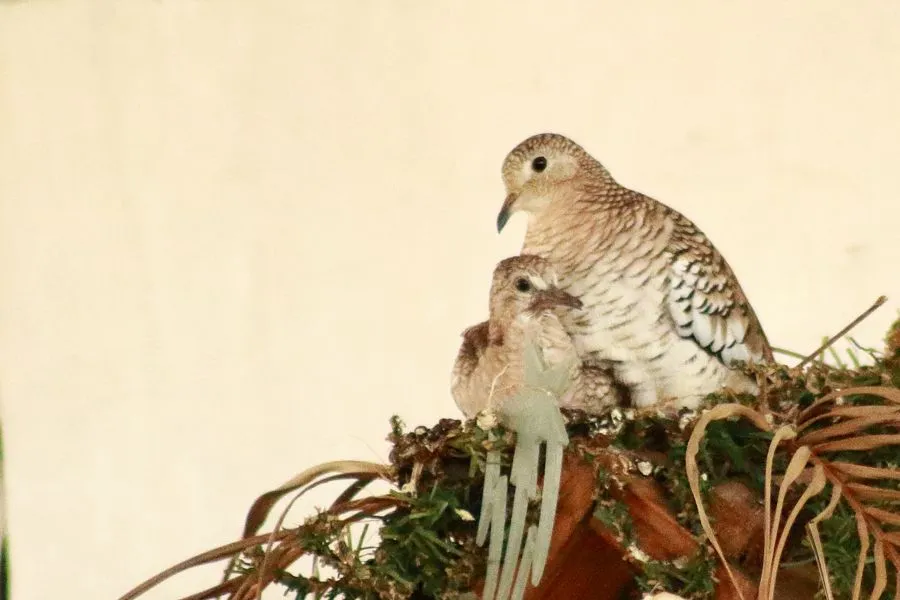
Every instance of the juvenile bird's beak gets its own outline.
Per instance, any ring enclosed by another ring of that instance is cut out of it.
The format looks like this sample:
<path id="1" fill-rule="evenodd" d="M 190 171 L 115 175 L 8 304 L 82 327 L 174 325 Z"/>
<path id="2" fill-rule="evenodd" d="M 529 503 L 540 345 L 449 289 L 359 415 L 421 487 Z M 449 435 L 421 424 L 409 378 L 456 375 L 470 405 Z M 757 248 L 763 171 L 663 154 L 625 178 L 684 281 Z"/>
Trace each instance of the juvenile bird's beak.
<path id="1" fill-rule="evenodd" d="M 512 213 L 512 207 L 519 195 L 515 193 L 510 193 L 506 198 L 497 217 L 497 231 L 500 233 L 508 221 Z"/>
<path id="2" fill-rule="evenodd" d="M 530 309 L 535 312 L 554 308 L 559 306 L 563 306 L 578 309 L 583 308 L 583 303 L 576 297 L 555 287 L 551 287 L 545 290 L 541 290 L 536 293 L 534 299 L 530 305 Z"/>

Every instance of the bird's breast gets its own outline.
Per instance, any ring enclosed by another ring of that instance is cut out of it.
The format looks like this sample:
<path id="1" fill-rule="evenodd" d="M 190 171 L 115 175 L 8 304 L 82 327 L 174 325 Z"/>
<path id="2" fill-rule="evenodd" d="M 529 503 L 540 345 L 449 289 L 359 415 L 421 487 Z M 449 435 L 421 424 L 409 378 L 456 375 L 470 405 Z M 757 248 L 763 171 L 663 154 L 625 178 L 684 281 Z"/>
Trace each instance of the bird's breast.
<path id="1" fill-rule="evenodd" d="M 576 354 L 573 342 L 560 320 L 553 313 L 547 313 L 540 318 L 540 326 L 539 345 L 542 351 L 544 361 L 551 367 L 562 363 L 568 360 Z"/>

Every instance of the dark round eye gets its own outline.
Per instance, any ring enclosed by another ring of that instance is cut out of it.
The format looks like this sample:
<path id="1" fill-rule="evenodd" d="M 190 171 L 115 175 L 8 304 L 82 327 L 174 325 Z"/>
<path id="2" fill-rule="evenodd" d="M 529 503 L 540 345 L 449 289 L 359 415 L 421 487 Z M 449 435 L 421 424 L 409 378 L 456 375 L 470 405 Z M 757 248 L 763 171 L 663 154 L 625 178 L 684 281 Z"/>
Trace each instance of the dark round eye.
<path id="1" fill-rule="evenodd" d="M 516 289 L 521 292 L 529 292 L 531 289 L 531 285 L 529 281 L 524 278 L 518 278 L 515 283 Z"/>
<path id="2" fill-rule="evenodd" d="M 533 170 L 539 173 L 543 171 L 547 166 L 547 160 L 544 156 L 539 156 L 534 158 L 531 164 Z"/>

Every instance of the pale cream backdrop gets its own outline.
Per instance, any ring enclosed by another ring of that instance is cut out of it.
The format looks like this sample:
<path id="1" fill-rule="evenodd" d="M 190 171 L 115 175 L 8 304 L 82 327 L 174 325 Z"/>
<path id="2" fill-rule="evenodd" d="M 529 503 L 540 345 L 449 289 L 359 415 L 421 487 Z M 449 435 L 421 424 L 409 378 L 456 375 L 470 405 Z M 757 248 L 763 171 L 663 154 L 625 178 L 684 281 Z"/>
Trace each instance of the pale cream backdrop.
<path id="1" fill-rule="evenodd" d="M 549 129 L 569 134 L 605 162 L 619 180 L 679 208 L 703 227 L 734 265 L 775 344 L 808 351 L 885 292 L 892 301 L 856 333 L 875 346 L 900 303 L 898 223 L 900 219 L 900 3 L 889 1 L 720 2 L 716 1 L 581 2 L 520 0 L 516 2 L 179 0 L 60 1 L 3 2 L 0 12 L 0 348 L 0 398 L 6 445 L 14 594 L 17 599 L 113 598 L 168 565 L 238 536 L 250 501 L 305 467 L 331 459 L 387 460 L 388 417 L 397 412 L 412 426 L 457 414 L 447 387 L 461 329 L 484 318 L 492 266 L 521 245 L 523 217 L 498 237 L 493 223 L 504 194 L 498 170 L 506 152 L 528 135 Z M 217 580 L 215 569 L 178 579 L 147 598 L 171 598 Z"/>

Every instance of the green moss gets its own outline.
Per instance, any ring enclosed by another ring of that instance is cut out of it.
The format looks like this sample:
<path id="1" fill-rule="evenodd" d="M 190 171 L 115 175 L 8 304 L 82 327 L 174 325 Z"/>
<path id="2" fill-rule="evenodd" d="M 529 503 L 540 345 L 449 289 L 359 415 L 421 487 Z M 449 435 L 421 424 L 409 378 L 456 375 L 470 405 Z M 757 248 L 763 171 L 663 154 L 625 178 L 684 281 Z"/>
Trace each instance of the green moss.
<path id="1" fill-rule="evenodd" d="M 429 494 L 415 498 L 408 498 L 408 509 L 396 511 L 385 518 L 381 532 L 382 543 L 376 555 L 374 568 L 379 569 L 416 590 L 430 596 L 436 596 L 450 587 L 447 568 L 465 552 L 459 541 L 463 536 L 471 538 L 472 527 L 464 524 L 458 512 L 465 504 L 465 494 L 434 486 Z"/>
<path id="2" fill-rule="evenodd" d="M 636 581 L 640 590 L 645 593 L 657 592 L 662 590 L 673 591 L 686 600 L 703 600 L 712 597 L 716 582 L 712 575 L 715 570 L 717 564 L 715 555 L 708 551 L 702 551 L 687 560 L 677 562 L 648 560 L 642 566 L 642 570 L 636 577 Z"/>

